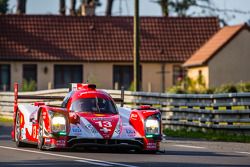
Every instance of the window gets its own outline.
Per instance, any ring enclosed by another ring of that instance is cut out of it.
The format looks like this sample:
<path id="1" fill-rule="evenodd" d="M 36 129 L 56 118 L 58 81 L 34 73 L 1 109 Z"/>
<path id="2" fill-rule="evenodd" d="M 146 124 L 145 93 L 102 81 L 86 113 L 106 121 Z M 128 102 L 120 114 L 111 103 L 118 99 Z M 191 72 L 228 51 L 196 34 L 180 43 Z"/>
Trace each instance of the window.
<path id="1" fill-rule="evenodd" d="M 77 100 L 73 102 L 70 108 L 70 110 L 78 112 L 91 112 L 98 113 L 113 114 L 117 114 L 117 110 L 114 103 L 111 100 L 97 97 L 93 98 L 82 98 Z"/>
<path id="2" fill-rule="evenodd" d="M 114 65 L 113 68 L 113 88 L 116 89 L 118 88 L 119 90 L 123 86 L 125 90 L 128 90 L 133 82 L 133 66 L 131 65 Z M 141 71 L 142 71 L 140 66 L 140 81 L 142 80 L 141 77 L 142 75 Z"/>
<path id="3" fill-rule="evenodd" d="M 0 91 L 9 91 L 10 89 L 10 65 L 6 64 L 0 64 Z"/>
<path id="4" fill-rule="evenodd" d="M 173 85 L 176 85 L 177 84 L 184 79 L 185 75 L 185 70 L 179 65 L 174 65 L 173 68 Z"/>
<path id="5" fill-rule="evenodd" d="M 199 77 L 202 76 L 202 70 L 200 70 L 199 69 L 198 74 Z"/>
<path id="6" fill-rule="evenodd" d="M 68 87 L 68 84 L 71 83 L 82 83 L 83 79 L 82 75 L 83 73 L 83 69 L 82 65 L 55 65 L 54 68 L 54 87 L 57 88 L 63 88 Z"/>
<path id="7" fill-rule="evenodd" d="M 72 91 L 68 93 L 63 100 L 62 105 L 60 105 L 64 108 L 66 108 L 68 104 L 68 102 L 70 98 L 70 97 L 76 92 Z"/>
<path id="8" fill-rule="evenodd" d="M 29 82 L 34 81 L 37 83 L 37 65 L 35 64 L 24 64 L 23 67 L 23 79 Z"/>

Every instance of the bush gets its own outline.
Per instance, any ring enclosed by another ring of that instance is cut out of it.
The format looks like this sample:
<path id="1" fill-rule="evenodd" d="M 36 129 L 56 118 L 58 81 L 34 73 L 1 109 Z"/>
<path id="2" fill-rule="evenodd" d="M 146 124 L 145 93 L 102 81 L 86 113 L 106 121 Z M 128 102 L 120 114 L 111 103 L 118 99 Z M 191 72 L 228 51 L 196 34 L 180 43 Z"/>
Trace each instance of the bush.
<path id="1" fill-rule="evenodd" d="M 188 77 L 185 77 L 181 82 L 174 86 L 170 87 L 167 91 L 167 93 L 184 94 L 205 94 L 224 93 L 229 93 L 246 92 L 250 92 L 250 82 L 246 82 L 244 84 L 243 82 L 236 84 L 224 84 L 216 88 L 206 88 L 204 78 L 201 76 L 200 76 L 195 80 L 194 80 Z"/>
<path id="2" fill-rule="evenodd" d="M 204 77 L 201 75 L 199 75 L 196 80 L 193 79 L 187 76 L 180 82 L 176 85 L 171 87 L 166 91 L 169 93 L 185 94 L 183 93 L 197 94 L 206 93 L 206 86 Z"/>
<path id="3" fill-rule="evenodd" d="M 128 89 L 130 91 L 134 91 L 135 89 L 134 85 L 134 81 L 133 81 Z"/>
<path id="4" fill-rule="evenodd" d="M 168 93 L 179 94 L 183 94 L 188 93 L 184 91 L 181 87 L 181 86 L 176 85 L 178 86 L 173 86 L 168 89 L 167 91 Z"/>
<path id="5" fill-rule="evenodd" d="M 206 89 L 205 95 L 206 94 L 214 94 L 215 90 L 215 88 L 210 88 Z"/>
<path id="6" fill-rule="evenodd" d="M 238 92 L 250 92 L 250 82 L 242 83 L 242 82 L 238 84 L 237 83 L 237 88 Z"/>
<path id="7" fill-rule="evenodd" d="M 24 79 L 23 81 L 22 90 L 23 91 L 35 91 L 36 89 L 36 82 L 34 80 L 28 81 Z"/>
<path id="8" fill-rule="evenodd" d="M 237 93 L 238 92 L 236 86 L 232 84 L 225 84 L 223 85 L 219 86 L 221 87 L 216 88 L 214 93 Z"/>

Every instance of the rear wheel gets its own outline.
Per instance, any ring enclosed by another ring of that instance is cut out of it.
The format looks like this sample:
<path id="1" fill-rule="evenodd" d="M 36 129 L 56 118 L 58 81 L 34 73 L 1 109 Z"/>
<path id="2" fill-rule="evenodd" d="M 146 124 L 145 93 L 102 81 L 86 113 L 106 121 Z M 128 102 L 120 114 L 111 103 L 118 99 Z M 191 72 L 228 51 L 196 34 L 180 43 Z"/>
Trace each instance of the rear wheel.
<path id="1" fill-rule="evenodd" d="M 44 140 L 43 135 L 44 127 L 44 123 L 42 113 L 40 115 L 39 124 L 38 139 L 38 149 L 43 150 L 44 150 L 43 145 L 44 147 Z"/>
<path id="2" fill-rule="evenodd" d="M 18 111 L 16 116 L 15 129 L 15 139 L 16 145 L 17 147 L 21 147 L 25 146 L 25 143 L 24 143 L 20 141 L 21 135 L 21 130 L 20 121 L 21 123 L 20 118 L 20 112 Z"/>

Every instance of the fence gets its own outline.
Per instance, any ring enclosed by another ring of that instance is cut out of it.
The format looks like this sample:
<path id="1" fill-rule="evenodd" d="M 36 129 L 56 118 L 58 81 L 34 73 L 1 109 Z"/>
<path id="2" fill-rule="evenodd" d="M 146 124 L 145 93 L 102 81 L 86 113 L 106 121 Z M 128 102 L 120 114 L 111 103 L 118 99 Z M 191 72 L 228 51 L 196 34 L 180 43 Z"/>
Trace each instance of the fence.
<path id="1" fill-rule="evenodd" d="M 206 95 L 182 94 L 170 94 L 160 93 L 138 92 L 125 91 L 124 103 L 125 107 L 135 107 L 142 104 L 149 104 L 156 108 L 159 108 L 162 112 L 162 118 L 163 126 L 175 129 L 181 128 L 198 129 L 202 129 L 225 130 L 243 133 L 250 133 L 250 93 L 239 93 Z M 12 117 L 13 107 L 13 93 L 6 93 L 2 92 L 0 95 L 0 114 L 8 117 Z M 50 95 L 63 96 L 67 93 L 67 89 L 57 89 L 55 90 L 51 90 L 32 92 L 18 93 L 21 95 Z M 106 90 L 112 97 L 116 98 L 120 97 L 121 92 L 117 90 Z M 33 100 L 19 100 L 19 103 L 35 102 Z M 60 101 L 48 101 L 49 104 L 60 104 Z"/>

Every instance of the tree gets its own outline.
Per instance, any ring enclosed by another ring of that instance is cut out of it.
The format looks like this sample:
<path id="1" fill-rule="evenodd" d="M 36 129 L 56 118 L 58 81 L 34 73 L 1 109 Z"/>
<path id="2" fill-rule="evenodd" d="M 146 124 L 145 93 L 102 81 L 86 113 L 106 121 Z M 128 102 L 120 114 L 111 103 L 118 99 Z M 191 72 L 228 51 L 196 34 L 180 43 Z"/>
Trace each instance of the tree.
<path id="1" fill-rule="evenodd" d="M 17 8 L 16 13 L 19 14 L 25 14 L 26 12 L 26 0 L 17 0 Z"/>
<path id="2" fill-rule="evenodd" d="M 162 12 L 164 16 L 169 16 L 171 14 L 176 14 L 178 16 L 188 16 L 187 12 L 190 8 L 195 6 L 199 6 L 200 5 L 196 2 L 198 1 L 209 4 L 210 2 L 210 0 L 158 0 L 154 2 L 156 2 L 161 6 Z"/>
<path id="3" fill-rule="evenodd" d="M 82 4 L 94 4 L 96 6 L 100 6 L 101 5 L 100 0 L 82 0 Z"/>
<path id="4" fill-rule="evenodd" d="M 8 0 L 0 0 L 0 14 L 6 14 L 8 10 Z"/>
<path id="5" fill-rule="evenodd" d="M 107 0 L 107 2 L 105 14 L 107 16 L 111 16 L 112 14 L 112 9 L 114 0 Z"/>
<path id="6" fill-rule="evenodd" d="M 65 15 L 66 11 L 65 0 L 60 0 L 59 3 L 59 12 L 61 15 Z"/>
<path id="7" fill-rule="evenodd" d="M 235 14 L 250 14 L 250 12 L 248 11 L 244 11 L 233 9 L 221 9 L 217 7 L 213 4 L 211 0 L 154 0 L 152 1 L 158 3 L 161 7 L 163 15 L 163 16 L 167 16 L 172 15 L 184 17 L 196 15 L 204 15 L 208 16 L 215 15 L 219 15 L 219 13 L 224 13 L 225 16 L 229 18 L 230 17 L 228 14 L 228 13 Z M 199 9 L 198 11 L 200 12 L 196 13 L 190 13 L 190 8 L 194 8 Z M 221 23 L 225 25 L 227 24 L 227 18 L 220 18 Z M 230 16 L 233 17 L 234 17 L 234 15 Z"/>
<path id="8" fill-rule="evenodd" d="M 89 15 L 92 15 L 90 16 L 95 15 L 95 8 L 99 6 L 101 6 L 100 0 L 82 0 L 81 6 L 80 7 L 77 11 L 77 14 L 80 15 L 82 14 L 82 8 L 85 8 L 85 11 L 89 9 L 90 8 L 92 8 L 93 11 L 90 12 L 93 13 Z"/>
<path id="9" fill-rule="evenodd" d="M 75 16 L 76 14 L 75 6 L 76 4 L 76 0 L 71 0 L 70 3 L 71 3 L 70 8 L 70 15 Z"/>
<path id="10" fill-rule="evenodd" d="M 162 11 L 162 15 L 164 16 L 168 16 L 169 15 L 169 11 L 168 6 L 169 0 L 159 0 L 158 3 L 160 4 Z"/>

